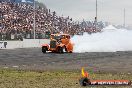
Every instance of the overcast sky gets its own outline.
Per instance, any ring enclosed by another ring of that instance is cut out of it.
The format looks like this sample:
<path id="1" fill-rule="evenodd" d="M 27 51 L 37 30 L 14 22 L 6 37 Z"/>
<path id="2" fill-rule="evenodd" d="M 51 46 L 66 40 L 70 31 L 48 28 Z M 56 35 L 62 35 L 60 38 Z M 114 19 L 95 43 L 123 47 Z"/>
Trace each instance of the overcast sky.
<path id="1" fill-rule="evenodd" d="M 49 9 L 51 9 L 51 11 L 56 11 L 59 16 L 63 15 L 64 16 L 69 16 L 73 18 L 73 20 L 78 21 L 76 20 L 82 21 L 83 19 L 88 20 L 92 20 L 90 21 L 94 20 L 95 14 L 95 4 L 96 0 L 38 0 L 44 3 L 47 7 Z M 126 10 L 126 24 L 128 25 L 132 25 L 132 0 L 98 0 L 98 20 L 101 21 L 106 21 L 111 22 L 115 24 L 123 24 L 123 19 L 124 7 Z"/>

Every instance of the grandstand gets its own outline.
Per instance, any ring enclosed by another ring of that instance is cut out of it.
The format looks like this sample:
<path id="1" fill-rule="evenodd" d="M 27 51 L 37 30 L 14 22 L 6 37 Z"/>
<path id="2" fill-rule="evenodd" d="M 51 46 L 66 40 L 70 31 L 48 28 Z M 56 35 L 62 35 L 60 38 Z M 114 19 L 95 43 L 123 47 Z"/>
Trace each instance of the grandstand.
<path id="1" fill-rule="evenodd" d="M 4 2 L 2 1 L 7 2 L 18 2 L 16 3 L 21 2 L 24 1 L 22 0 L 0 0 L 0 1 Z M 27 1 L 27 0 L 23 0 L 25 1 Z"/>
<path id="2" fill-rule="evenodd" d="M 0 21 L 0 40 L 23 40 L 23 38 L 26 39 L 33 39 L 34 37 L 34 27 L 33 29 L 34 21 L 34 10 L 33 5 L 25 2 L 26 3 L 21 3 L 21 1 L 23 0 L 0 0 Z M 98 29 L 95 28 L 95 23 L 93 22 L 74 22 L 68 15 L 67 17 L 57 16 L 56 12 L 55 11 L 51 12 L 51 10 L 46 8 L 46 6 L 36 2 L 35 15 L 35 38 L 38 39 L 42 39 L 49 38 L 49 35 L 52 33 L 56 33 L 60 32 L 67 33 L 73 35 L 83 34 L 83 32 L 93 33 L 98 32 L 100 32 L 100 29 L 103 27 L 102 24 L 98 24 Z M 18 3 L 19 1 L 20 3 Z"/>
<path id="3" fill-rule="evenodd" d="M 0 0 L 0 1 L 4 2 L 2 1 L 7 2 L 21 2 L 21 0 Z"/>

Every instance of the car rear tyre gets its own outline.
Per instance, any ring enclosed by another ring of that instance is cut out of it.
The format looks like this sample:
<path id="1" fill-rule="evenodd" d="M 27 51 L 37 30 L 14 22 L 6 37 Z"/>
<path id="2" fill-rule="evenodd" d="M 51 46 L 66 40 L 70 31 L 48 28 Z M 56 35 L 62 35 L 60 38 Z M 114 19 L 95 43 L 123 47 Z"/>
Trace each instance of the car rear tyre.
<path id="1" fill-rule="evenodd" d="M 59 47 L 58 52 L 60 53 L 64 53 L 64 51 L 63 47 Z"/>
<path id="2" fill-rule="evenodd" d="M 72 53 L 72 51 L 68 52 L 71 53 Z"/>

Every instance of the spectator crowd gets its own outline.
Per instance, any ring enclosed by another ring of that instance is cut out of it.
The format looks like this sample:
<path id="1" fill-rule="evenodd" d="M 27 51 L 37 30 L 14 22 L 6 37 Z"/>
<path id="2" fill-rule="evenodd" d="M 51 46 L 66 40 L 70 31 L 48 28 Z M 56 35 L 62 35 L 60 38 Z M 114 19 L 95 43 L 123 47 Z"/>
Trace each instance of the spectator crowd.
<path id="1" fill-rule="evenodd" d="M 77 35 L 82 34 L 85 32 L 91 33 L 100 32 L 103 27 L 103 23 L 101 22 L 96 23 L 96 27 L 95 25 L 95 22 L 87 21 L 79 22 L 75 22 L 69 17 L 57 16 L 56 12 L 51 12 L 50 9 L 45 8 L 38 5 L 37 4 L 34 11 L 34 9 L 32 4 L 24 3 L 19 3 L 5 2 L 1 1 L 0 4 L 0 40 L 21 40 L 24 38 L 29 39 L 33 39 L 34 37 L 34 22 L 35 24 L 35 38 L 38 39 L 49 38 L 49 35 L 52 33 L 59 33 L 57 32 L 67 33 L 71 35 Z M 35 23 L 34 20 L 34 12 L 35 14 Z"/>

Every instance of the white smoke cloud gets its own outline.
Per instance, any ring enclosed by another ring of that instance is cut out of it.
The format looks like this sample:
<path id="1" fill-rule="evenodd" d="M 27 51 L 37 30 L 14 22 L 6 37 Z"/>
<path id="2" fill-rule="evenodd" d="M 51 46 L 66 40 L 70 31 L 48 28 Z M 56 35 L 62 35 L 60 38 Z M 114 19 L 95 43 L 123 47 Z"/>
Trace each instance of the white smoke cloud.
<path id="1" fill-rule="evenodd" d="M 74 46 L 74 52 L 80 52 L 78 53 L 89 52 L 109 52 L 124 51 L 131 51 L 132 49 L 132 32 L 131 30 L 123 29 L 117 29 L 112 26 L 111 26 L 104 28 L 103 31 L 104 32 L 92 34 L 90 35 L 86 33 L 82 36 L 79 36 L 77 35 L 72 38 L 72 42 L 73 41 L 75 45 Z"/>

